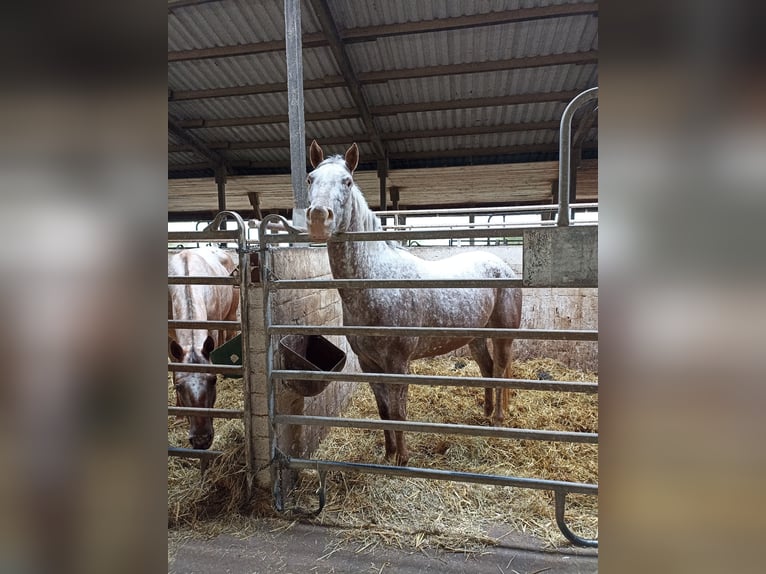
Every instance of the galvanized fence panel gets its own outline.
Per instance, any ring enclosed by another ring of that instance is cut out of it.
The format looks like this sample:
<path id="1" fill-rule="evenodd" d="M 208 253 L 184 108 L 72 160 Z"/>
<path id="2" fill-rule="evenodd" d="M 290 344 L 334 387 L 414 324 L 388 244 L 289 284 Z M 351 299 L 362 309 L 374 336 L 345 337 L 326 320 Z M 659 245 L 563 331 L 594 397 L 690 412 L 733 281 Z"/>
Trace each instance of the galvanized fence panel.
<path id="1" fill-rule="evenodd" d="M 286 469 L 315 469 L 319 475 L 319 513 L 325 503 L 325 475 L 328 470 L 336 470 L 548 490 L 554 493 L 556 520 L 563 535 L 576 545 L 596 547 L 598 541 L 583 538 L 573 533 L 563 520 L 567 494 L 598 495 L 598 485 L 572 482 L 409 467 L 310 459 L 291 458 L 277 448 L 277 425 L 282 424 L 457 434 L 498 437 L 513 439 L 598 443 L 597 433 L 558 432 L 535 429 L 517 429 L 417 422 L 291 415 L 275 412 L 276 383 L 285 379 L 330 380 L 344 382 L 364 382 L 484 387 L 488 386 L 515 389 L 550 390 L 565 392 L 598 393 L 598 383 L 509 379 L 422 376 L 418 375 L 322 372 L 274 368 L 275 338 L 289 334 L 296 334 L 441 337 L 453 332 L 464 337 L 500 337 L 518 339 L 545 339 L 598 341 L 598 332 L 594 330 L 492 329 L 440 329 L 424 327 L 382 327 L 364 326 L 344 327 L 320 325 L 273 325 L 271 306 L 274 293 L 282 289 L 335 289 L 403 288 L 524 287 L 523 280 L 515 279 L 459 280 L 336 279 L 326 280 L 281 280 L 273 275 L 272 245 L 310 243 L 308 236 L 279 216 L 267 216 L 260 224 L 261 277 L 264 301 L 264 331 L 266 335 L 266 376 L 271 434 L 270 451 L 272 485 L 276 508 L 284 509 L 283 493 L 280 489 L 280 473 Z M 357 241 L 481 237 L 506 237 L 510 234 L 524 237 L 527 231 L 542 227 L 525 225 L 521 227 L 484 229 L 473 228 L 361 232 L 339 234 L 334 240 Z M 288 233 L 268 234 L 267 228 L 279 223 Z M 554 276 L 549 287 L 568 287 L 572 285 L 565 280 L 557 284 Z M 556 230 L 555 222 L 544 226 Z"/>
<path id="2" fill-rule="evenodd" d="M 213 220 L 204 230 L 194 231 L 168 232 L 168 243 L 189 242 L 197 244 L 211 242 L 236 243 L 238 269 L 234 275 L 229 277 L 183 276 L 168 276 L 168 284 L 186 284 L 233 285 L 239 287 L 240 306 L 240 321 L 216 321 L 168 320 L 168 327 L 175 329 L 190 329 L 197 328 L 233 330 L 240 330 L 243 350 L 248 349 L 248 335 L 249 313 L 248 290 L 250 282 L 249 264 L 251 247 L 247 238 L 247 226 L 239 214 L 229 211 L 222 211 Z M 221 374 L 231 377 L 243 377 L 244 409 L 199 408 L 168 406 L 168 416 L 205 416 L 213 418 L 236 419 L 242 420 L 245 427 L 245 436 L 249 436 L 250 415 L 249 392 L 252 385 L 249 376 L 249 358 L 247 352 L 242 352 L 242 366 L 218 364 L 192 364 L 168 362 L 168 372 L 197 372 Z M 186 458 L 196 458 L 200 460 L 200 468 L 203 473 L 211 461 L 225 453 L 217 450 L 202 450 L 180 447 L 168 446 L 168 455 Z M 235 230 L 218 230 L 227 219 L 233 219 L 237 226 Z M 252 456 L 247 456 L 248 464 L 252 461 Z"/>

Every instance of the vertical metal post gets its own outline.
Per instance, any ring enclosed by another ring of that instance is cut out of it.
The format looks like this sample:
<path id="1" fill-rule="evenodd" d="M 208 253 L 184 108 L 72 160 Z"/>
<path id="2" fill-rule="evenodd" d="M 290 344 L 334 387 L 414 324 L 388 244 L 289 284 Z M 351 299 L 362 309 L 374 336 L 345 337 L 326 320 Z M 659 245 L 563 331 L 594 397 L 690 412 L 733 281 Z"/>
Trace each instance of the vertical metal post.
<path id="1" fill-rule="evenodd" d="M 284 0 L 288 98 L 288 110 L 290 139 L 291 179 L 294 200 L 293 213 L 293 226 L 306 228 L 305 210 L 308 206 L 307 191 L 305 184 L 306 168 L 306 142 L 304 116 L 301 13 L 300 0 Z"/>
<path id="2" fill-rule="evenodd" d="M 598 86 L 584 91 L 577 96 L 568 104 L 563 113 L 560 125 L 559 166 L 559 210 L 557 222 L 558 226 L 568 226 L 570 222 L 570 211 L 569 207 L 570 197 L 571 145 L 571 131 L 573 115 L 586 103 L 598 98 Z"/>
<path id="3" fill-rule="evenodd" d="M 377 161 L 377 173 L 379 180 L 379 191 L 380 211 L 387 211 L 386 183 L 387 173 L 387 160 L 383 159 Z M 387 217 L 380 215 L 381 221 L 384 226 L 387 224 Z"/>

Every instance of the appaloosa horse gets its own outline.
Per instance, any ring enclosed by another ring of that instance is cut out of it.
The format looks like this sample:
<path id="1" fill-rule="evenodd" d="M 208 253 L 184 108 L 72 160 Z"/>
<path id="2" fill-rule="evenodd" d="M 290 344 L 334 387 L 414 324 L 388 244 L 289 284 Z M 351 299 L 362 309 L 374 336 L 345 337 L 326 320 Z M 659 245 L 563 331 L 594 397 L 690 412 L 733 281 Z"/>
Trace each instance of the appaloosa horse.
<path id="1" fill-rule="evenodd" d="M 177 320 L 214 321 L 236 321 L 239 301 L 238 291 L 232 285 L 169 285 L 169 318 Z M 201 329 L 169 329 L 169 356 L 173 361 L 194 364 L 210 364 L 210 352 L 233 336 L 236 332 Z M 208 247 L 183 250 L 170 257 L 168 263 L 168 276 L 229 276 L 237 266 L 227 252 L 220 249 Z M 212 408 L 216 398 L 216 375 L 211 373 L 174 372 L 173 377 L 178 406 Z M 189 441 L 194 449 L 208 449 L 212 443 L 214 435 L 212 418 L 190 416 Z"/>
<path id="2" fill-rule="evenodd" d="M 310 160 L 314 169 L 308 176 L 310 206 L 306 212 L 309 236 L 316 241 L 326 241 L 333 278 L 409 279 L 492 278 L 515 278 L 509 265 L 493 254 L 474 251 L 435 261 L 423 260 L 391 241 L 349 242 L 334 239 L 338 232 L 381 230 L 380 221 L 370 210 L 353 177 L 359 158 L 356 143 L 347 150 L 344 157 L 337 155 L 326 159 L 319 145 L 313 140 L 310 150 Z M 343 311 L 343 324 L 349 326 L 390 326 L 518 328 L 521 314 L 521 290 L 512 288 L 422 288 L 402 289 L 339 289 Z M 411 360 L 444 354 L 467 344 L 484 377 L 502 378 L 510 375 L 512 339 L 494 339 L 490 353 L 486 339 L 389 336 L 384 337 L 346 336 L 364 371 L 372 373 L 407 373 Z M 371 384 L 381 418 L 385 420 L 406 420 L 407 384 Z M 384 431 L 386 458 L 395 455 L 397 464 L 406 465 L 409 456 L 402 431 Z M 502 423 L 508 400 L 508 393 L 495 388 L 493 424 Z M 493 415 L 493 388 L 485 390 L 485 416 Z"/>

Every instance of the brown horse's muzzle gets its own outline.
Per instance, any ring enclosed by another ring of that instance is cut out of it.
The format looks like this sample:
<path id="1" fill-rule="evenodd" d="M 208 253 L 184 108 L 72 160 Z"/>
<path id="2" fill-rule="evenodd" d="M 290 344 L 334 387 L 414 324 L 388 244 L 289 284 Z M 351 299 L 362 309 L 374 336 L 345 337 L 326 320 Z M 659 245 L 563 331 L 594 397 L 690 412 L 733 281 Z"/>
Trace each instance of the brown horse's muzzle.
<path id="1" fill-rule="evenodd" d="M 333 219 L 333 211 L 324 207 L 319 206 L 317 207 L 311 207 L 307 210 L 308 228 L 309 237 L 314 241 L 321 242 L 327 241 L 331 234 L 331 227 Z"/>
<path id="2" fill-rule="evenodd" d="M 213 432 L 209 433 L 191 435 L 190 433 L 189 440 L 191 445 L 193 449 L 205 450 L 209 449 L 212 444 L 213 440 Z"/>

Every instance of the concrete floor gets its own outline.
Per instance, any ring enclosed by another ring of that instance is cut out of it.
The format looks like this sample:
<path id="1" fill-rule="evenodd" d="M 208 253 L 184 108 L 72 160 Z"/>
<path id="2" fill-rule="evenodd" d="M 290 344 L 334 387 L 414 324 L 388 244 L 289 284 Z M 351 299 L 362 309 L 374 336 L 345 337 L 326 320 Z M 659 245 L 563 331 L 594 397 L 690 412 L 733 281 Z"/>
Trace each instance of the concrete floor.
<path id="1" fill-rule="evenodd" d="M 207 540 L 202 539 L 188 540 L 181 544 L 168 566 L 168 572 L 175 574 L 265 574 L 393 573 L 414 574 L 426 573 L 443 574 L 483 573 L 502 574 L 581 574 L 598 572 L 598 550 L 567 547 L 556 549 L 547 549 L 536 539 L 517 534 L 505 535 L 500 546 L 490 547 L 480 552 L 468 554 L 431 550 L 424 551 L 406 550 L 378 545 L 370 549 L 360 549 L 358 543 L 339 544 L 339 531 L 324 526 L 296 523 L 287 530 L 269 531 L 272 525 L 243 540 L 226 535 Z"/>

